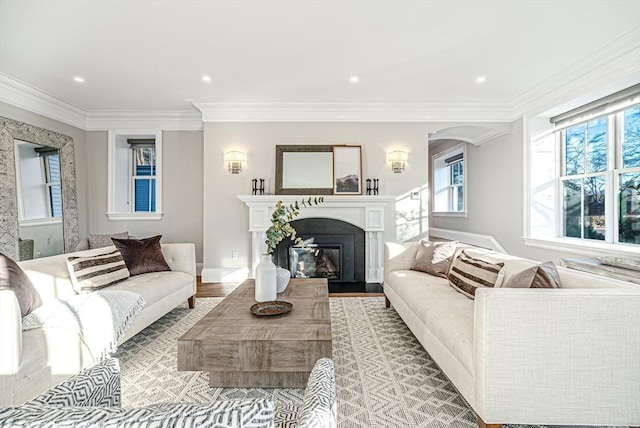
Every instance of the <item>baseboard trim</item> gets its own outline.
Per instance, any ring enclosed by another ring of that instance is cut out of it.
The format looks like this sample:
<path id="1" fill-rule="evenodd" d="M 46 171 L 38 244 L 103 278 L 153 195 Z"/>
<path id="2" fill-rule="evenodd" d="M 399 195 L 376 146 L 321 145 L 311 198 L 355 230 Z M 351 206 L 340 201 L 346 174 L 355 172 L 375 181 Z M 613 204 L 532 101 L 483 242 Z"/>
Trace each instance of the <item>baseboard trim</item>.
<path id="1" fill-rule="evenodd" d="M 450 240 L 454 240 L 490 249 L 502 253 L 507 253 L 497 240 L 492 236 L 460 231 L 434 228 L 429 228 L 429 236 Z"/>
<path id="2" fill-rule="evenodd" d="M 232 282 L 241 282 L 248 278 L 249 270 L 246 268 L 202 268 L 201 274 L 202 282 L 205 283 Z"/>

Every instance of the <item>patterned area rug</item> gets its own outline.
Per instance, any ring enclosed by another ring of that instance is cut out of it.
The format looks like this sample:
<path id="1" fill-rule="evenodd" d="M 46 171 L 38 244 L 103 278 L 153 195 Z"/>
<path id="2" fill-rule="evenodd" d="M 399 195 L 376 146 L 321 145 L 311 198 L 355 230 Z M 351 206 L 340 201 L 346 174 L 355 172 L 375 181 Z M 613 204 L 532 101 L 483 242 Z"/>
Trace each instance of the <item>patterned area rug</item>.
<path id="1" fill-rule="evenodd" d="M 476 416 L 411 333 L 393 309 L 385 309 L 383 297 L 366 298 L 338 298 L 330 300 L 333 338 L 333 357 L 336 367 L 339 425 L 344 428 L 399 427 L 476 427 Z M 210 402 L 214 400 L 266 397 L 272 399 L 279 409 L 276 421 L 277 427 L 295 427 L 297 408 L 303 397 L 303 389 L 231 388 L 209 388 L 208 374 L 203 372 L 176 372 L 177 339 L 219 302 L 221 298 L 198 298 L 195 310 L 189 310 L 186 305 L 180 306 L 121 346 L 115 357 L 120 359 L 122 374 L 122 406 L 139 406 L 162 402 Z"/>

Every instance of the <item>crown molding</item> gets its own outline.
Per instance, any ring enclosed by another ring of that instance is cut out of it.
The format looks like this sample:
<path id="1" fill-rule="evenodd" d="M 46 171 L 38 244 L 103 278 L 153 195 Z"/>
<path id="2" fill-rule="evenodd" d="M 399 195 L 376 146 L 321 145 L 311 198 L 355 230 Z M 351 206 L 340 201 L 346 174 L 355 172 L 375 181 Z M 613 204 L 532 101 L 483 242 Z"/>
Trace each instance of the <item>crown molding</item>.
<path id="1" fill-rule="evenodd" d="M 463 141 L 478 146 L 482 145 L 495 139 L 501 136 L 512 132 L 512 122 L 507 122 L 498 126 L 486 125 L 462 125 L 450 127 L 440 130 L 429 135 L 429 143 L 436 142 L 443 140 L 454 140 Z"/>
<path id="2" fill-rule="evenodd" d="M 462 121 L 485 122 L 512 121 L 516 115 L 511 106 L 500 102 L 205 102 L 193 101 L 193 105 L 201 111 L 203 122 L 304 122 L 308 121 L 319 122 L 457 122 Z"/>
<path id="3" fill-rule="evenodd" d="M 188 111 L 160 111 L 156 112 L 144 111 L 94 111 L 88 113 L 86 130 L 93 131 L 115 129 L 160 129 L 166 131 L 193 130 L 203 130 L 203 124 L 200 112 Z"/>
<path id="4" fill-rule="evenodd" d="M 602 47 L 582 60 L 572 64 L 562 71 L 532 87 L 525 92 L 509 101 L 514 110 L 520 115 L 534 116 L 559 106 L 593 91 L 604 88 L 604 92 L 611 93 L 640 82 L 640 26 L 626 33 Z M 579 101 L 583 104 L 588 101 Z"/>
<path id="5" fill-rule="evenodd" d="M 12 78 L 4 74 L 0 73 L 0 101 L 10 104 L 23 109 L 73 126 L 82 129 L 86 129 L 86 123 L 87 111 L 83 110 L 34 87 Z"/>
<path id="6" fill-rule="evenodd" d="M 0 101 L 87 131 L 114 129 L 151 129 L 174 130 L 202 130 L 203 126 L 200 113 L 196 111 L 160 111 L 156 112 L 142 111 L 86 111 L 36 88 L 8 76 L 0 72 Z"/>

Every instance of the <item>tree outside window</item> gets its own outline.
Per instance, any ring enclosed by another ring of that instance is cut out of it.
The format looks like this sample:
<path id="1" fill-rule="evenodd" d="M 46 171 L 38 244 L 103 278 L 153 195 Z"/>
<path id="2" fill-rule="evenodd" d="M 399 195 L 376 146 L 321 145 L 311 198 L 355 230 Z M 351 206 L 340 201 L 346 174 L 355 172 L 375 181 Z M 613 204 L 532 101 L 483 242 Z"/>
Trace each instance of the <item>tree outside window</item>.
<path id="1" fill-rule="evenodd" d="M 588 240 L 640 244 L 640 142 L 640 106 L 635 106 L 615 115 L 603 116 L 570 127 L 559 132 L 562 144 L 564 175 L 560 177 L 562 190 L 563 236 Z M 607 218 L 607 209 L 609 205 L 612 213 L 617 211 L 616 218 Z M 615 223 L 619 226 L 617 231 L 610 227 Z"/>

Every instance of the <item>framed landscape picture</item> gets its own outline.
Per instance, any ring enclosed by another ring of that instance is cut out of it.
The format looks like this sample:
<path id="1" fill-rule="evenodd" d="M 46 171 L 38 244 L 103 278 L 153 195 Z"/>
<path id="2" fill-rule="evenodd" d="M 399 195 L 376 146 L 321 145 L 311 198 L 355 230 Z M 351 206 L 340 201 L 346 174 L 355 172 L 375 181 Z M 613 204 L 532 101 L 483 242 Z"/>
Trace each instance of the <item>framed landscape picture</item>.
<path id="1" fill-rule="evenodd" d="M 361 155 L 361 146 L 333 146 L 334 194 L 339 195 L 354 195 L 362 193 L 362 178 Z"/>

